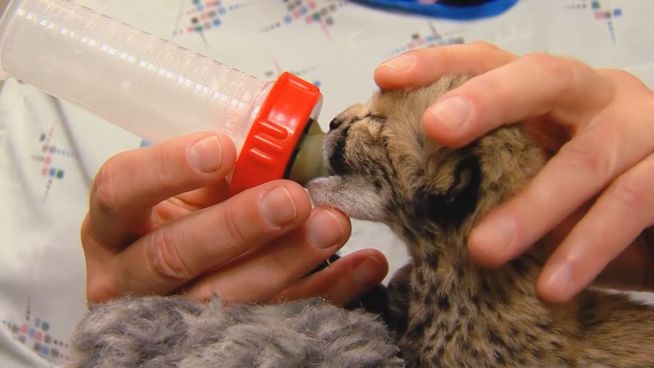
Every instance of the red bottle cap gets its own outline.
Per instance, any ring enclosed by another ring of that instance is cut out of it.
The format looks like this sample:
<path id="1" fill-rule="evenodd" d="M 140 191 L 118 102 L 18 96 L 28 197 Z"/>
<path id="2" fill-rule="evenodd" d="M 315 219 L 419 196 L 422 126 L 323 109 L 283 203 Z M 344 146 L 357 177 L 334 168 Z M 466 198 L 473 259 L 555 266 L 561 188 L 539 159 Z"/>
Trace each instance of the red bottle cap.
<path id="1" fill-rule="evenodd" d="M 230 191 L 231 195 L 272 180 L 284 178 L 286 171 L 309 122 L 320 108 L 321 98 L 320 90 L 315 85 L 305 81 L 285 71 L 278 78 L 272 87 L 250 129 L 236 163 L 231 182 Z"/>

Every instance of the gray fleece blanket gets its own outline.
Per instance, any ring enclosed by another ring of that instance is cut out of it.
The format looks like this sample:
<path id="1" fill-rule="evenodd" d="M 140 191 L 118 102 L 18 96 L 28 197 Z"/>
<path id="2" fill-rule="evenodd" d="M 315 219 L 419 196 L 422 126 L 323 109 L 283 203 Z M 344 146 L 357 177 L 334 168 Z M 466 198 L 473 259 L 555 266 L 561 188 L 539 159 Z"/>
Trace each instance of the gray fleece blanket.
<path id="1" fill-rule="evenodd" d="M 171 367 L 216 368 L 247 368 L 251 367 L 282 368 L 308 367 L 335 368 L 373 367 L 378 368 L 398 368 L 404 366 L 388 330 L 376 315 L 357 310 L 352 311 L 334 306 L 317 299 L 312 299 L 273 305 L 241 305 L 225 307 L 216 299 L 204 305 L 177 297 L 141 297 L 119 299 L 108 303 L 92 306 L 88 314 L 79 324 L 72 342 L 71 360 L 67 366 L 77 368 L 105 368 L 130 367 L 153 368 Z"/>

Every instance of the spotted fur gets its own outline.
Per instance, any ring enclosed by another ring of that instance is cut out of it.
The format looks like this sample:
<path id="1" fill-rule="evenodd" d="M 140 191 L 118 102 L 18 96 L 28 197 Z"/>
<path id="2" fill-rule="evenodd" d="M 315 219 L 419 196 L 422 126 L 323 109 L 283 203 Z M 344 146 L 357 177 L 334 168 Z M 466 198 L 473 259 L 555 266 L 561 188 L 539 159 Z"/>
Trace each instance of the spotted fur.
<path id="1" fill-rule="evenodd" d="M 337 207 L 353 217 L 385 223 L 406 242 L 412 262 L 398 272 L 389 286 L 393 322 L 404 357 L 412 367 L 654 367 L 654 309 L 637 303 L 626 297 L 597 290 L 587 290 L 567 305 L 547 305 L 539 300 L 534 289 L 535 280 L 546 258 L 547 236 L 529 252 L 498 270 L 482 269 L 469 260 L 466 244 L 472 226 L 478 218 L 521 189 L 542 166 L 546 159 L 540 149 L 529 140 L 518 125 L 499 128 L 463 148 L 453 149 L 440 146 L 424 135 L 421 123 L 422 114 L 441 94 L 465 81 L 463 77 L 447 76 L 427 88 L 408 91 L 390 91 L 376 94 L 368 103 L 352 106 L 332 120 L 325 143 L 325 160 L 333 175 L 309 182 L 308 188 L 316 204 Z"/>

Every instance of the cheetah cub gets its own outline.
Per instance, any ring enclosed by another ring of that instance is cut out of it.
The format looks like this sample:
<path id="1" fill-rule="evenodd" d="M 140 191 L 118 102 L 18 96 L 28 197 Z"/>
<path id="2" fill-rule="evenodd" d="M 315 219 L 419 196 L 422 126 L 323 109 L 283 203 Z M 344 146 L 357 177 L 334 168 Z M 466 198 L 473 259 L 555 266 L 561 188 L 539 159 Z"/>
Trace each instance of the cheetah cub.
<path id="1" fill-rule="evenodd" d="M 545 260 L 546 238 L 524 255 L 498 270 L 483 269 L 472 263 L 467 252 L 467 238 L 476 220 L 520 189 L 543 165 L 545 159 L 540 149 L 528 139 L 517 125 L 497 129 L 464 148 L 452 149 L 437 145 L 422 130 L 421 117 L 426 108 L 445 92 L 463 82 L 464 77 L 446 76 L 429 87 L 408 91 L 391 91 L 375 94 L 369 102 L 350 107 L 332 121 L 325 142 L 325 160 L 332 176 L 316 179 L 307 185 L 315 204 L 336 207 L 353 217 L 385 223 L 405 241 L 412 261 L 395 274 L 389 286 L 390 307 L 393 314 L 392 326 L 397 334 L 398 343 L 410 367 L 654 367 L 654 308 L 636 303 L 626 297 L 595 290 L 586 290 L 570 303 L 560 306 L 546 305 L 535 294 L 535 280 Z"/>

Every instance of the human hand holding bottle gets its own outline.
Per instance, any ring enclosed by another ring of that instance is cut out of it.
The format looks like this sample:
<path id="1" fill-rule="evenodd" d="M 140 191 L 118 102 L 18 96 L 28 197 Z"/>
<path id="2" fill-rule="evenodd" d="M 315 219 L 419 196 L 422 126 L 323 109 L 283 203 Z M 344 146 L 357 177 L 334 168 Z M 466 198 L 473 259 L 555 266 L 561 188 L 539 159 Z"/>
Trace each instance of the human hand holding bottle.
<path id="1" fill-rule="evenodd" d="M 201 301 L 217 295 L 225 303 L 248 302 L 262 302 L 320 296 L 340 305 L 346 302 L 380 282 L 387 272 L 387 261 L 379 251 L 363 250 L 347 255 L 321 271 L 305 276 L 345 243 L 351 231 L 349 219 L 337 210 L 324 208 L 312 209 L 308 195 L 300 185 L 284 180 L 270 182 L 229 197 L 226 177 L 233 167 L 236 154 L 231 140 L 222 134 L 199 133 L 170 140 L 153 146 L 119 154 L 106 162 L 95 179 L 91 194 L 89 210 L 82 227 L 82 240 L 87 266 L 87 297 L 90 302 L 99 302 L 127 294 L 164 294 L 178 293 Z"/>

